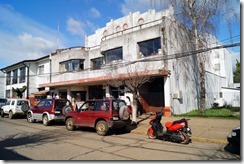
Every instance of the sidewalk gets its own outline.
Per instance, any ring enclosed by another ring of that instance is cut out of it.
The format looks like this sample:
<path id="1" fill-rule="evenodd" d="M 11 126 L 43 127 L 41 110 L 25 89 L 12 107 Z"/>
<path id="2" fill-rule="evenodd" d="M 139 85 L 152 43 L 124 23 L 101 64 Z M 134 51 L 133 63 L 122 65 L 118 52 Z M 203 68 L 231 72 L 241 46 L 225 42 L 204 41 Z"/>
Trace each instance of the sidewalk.
<path id="1" fill-rule="evenodd" d="M 233 128 L 241 125 L 241 121 L 240 120 L 232 119 L 227 119 L 209 118 L 189 117 L 190 119 L 188 123 L 190 128 L 191 128 L 192 134 L 190 138 L 191 138 L 192 142 L 196 141 L 201 142 L 206 142 L 222 144 L 228 144 L 227 140 L 227 136 L 231 131 Z M 137 126 L 135 129 L 131 130 L 131 133 L 137 134 L 141 134 L 147 136 L 147 130 L 150 126 L 149 123 L 150 119 L 154 116 L 148 114 L 144 114 L 138 117 L 137 118 Z M 177 117 L 173 116 L 167 117 L 163 116 L 161 122 L 163 125 L 168 121 L 172 121 L 180 119 L 185 117 Z"/>

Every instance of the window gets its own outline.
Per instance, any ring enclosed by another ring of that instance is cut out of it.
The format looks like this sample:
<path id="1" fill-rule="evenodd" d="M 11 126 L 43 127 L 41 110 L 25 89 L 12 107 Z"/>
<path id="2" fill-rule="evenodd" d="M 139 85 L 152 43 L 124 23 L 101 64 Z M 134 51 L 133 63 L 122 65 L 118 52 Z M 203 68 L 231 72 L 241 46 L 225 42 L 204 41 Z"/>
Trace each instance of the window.
<path id="1" fill-rule="evenodd" d="M 101 67 L 103 63 L 103 58 L 101 57 L 102 58 L 91 59 L 92 67 L 91 65 L 92 69 L 101 69 Z"/>
<path id="2" fill-rule="evenodd" d="M 108 63 L 110 63 L 114 61 L 122 60 L 123 57 L 121 56 L 123 55 L 122 51 L 122 47 L 118 48 L 106 51 L 104 55 L 105 57 L 105 61 L 106 65 Z"/>
<path id="3" fill-rule="evenodd" d="M 6 90 L 6 98 L 10 98 L 10 90 Z"/>
<path id="4" fill-rule="evenodd" d="M 25 81 L 26 68 L 25 67 L 21 67 L 23 68 L 20 68 L 20 72 L 19 83 L 24 83 Z"/>
<path id="5" fill-rule="evenodd" d="M 7 72 L 6 85 L 10 85 L 11 83 L 11 71 Z"/>
<path id="6" fill-rule="evenodd" d="M 161 50 L 161 45 L 160 38 L 157 38 L 153 39 L 141 42 L 138 43 L 139 46 L 140 56 L 142 55 L 144 57 L 158 54 L 159 50 L 160 48 Z"/>
<path id="7" fill-rule="evenodd" d="M 60 63 L 60 72 L 64 72 L 75 71 L 80 71 L 84 69 L 84 59 L 73 59 L 71 60 L 65 61 Z"/>
<path id="8" fill-rule="evenodd" d="M 16 84 L 17 82 L 18 74 L 18 70 L 16 69 L 14 70 L 13 71 L 13 75 L 12 84 Z"/>
<path id="9" fill-rule="evenodd" d="M 37 74 L 42 75 L 44 74 L 44 65 L 39 65 L 41 66 L 38 66 L 39 73 Z"/>

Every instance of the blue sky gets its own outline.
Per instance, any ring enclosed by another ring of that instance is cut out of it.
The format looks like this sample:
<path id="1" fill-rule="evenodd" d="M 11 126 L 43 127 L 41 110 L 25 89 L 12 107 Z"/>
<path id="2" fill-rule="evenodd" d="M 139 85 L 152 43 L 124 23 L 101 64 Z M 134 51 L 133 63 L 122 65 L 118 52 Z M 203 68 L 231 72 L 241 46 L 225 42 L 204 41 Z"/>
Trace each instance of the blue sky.
<path id="1" fill-rule="evenodd" d="M 96 29 L 104 27 L 111 19 L 117 19 L 126 15 L 130 12 L 140 11 L 142 13 L 148 11 L 151 5 L 150 0 L 1 0 L 0 5 L 0 69 L 23 60 L 36 59 L 40 57 L 45 56 L 53 52 L 58 48 L 64 48 L 76 46 L 84 46 L 84 36 L 94 34 Z M 217 37 L 225 44 L 230 44 L 230 38 L 228 29 L 220 23 L 221 27 Z M 240 22 L 235 22 L 232 32 L 232 36 L 237 36 L 231 41 L 236 42 L 240 42 Z M 233 52 L 233 62 L 236 58 L 240 59 L 240 47 L 236 47 L 229 50 Z M 233 3 L 238 13 L 240 13 L 240 3 Z M 163 0 L 155 0 L 156 3 L 163 4 Z M 155 10 L 161 10 L 158 6 Z"/>

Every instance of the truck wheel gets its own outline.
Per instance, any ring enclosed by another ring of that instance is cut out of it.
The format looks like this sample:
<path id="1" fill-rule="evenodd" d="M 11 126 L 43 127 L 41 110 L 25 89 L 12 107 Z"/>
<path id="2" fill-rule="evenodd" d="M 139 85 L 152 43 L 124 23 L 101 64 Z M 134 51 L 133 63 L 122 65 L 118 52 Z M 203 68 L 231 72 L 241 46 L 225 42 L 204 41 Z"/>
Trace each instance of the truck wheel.
<path id="1" fill-rule="evenodd" d="M 76 128 L 75 127 L 74 123 L 73 118 L 68 118 L 65 123 L 66 125 L 66 129 L 70 131 L 72 131 Z"/>
<path id="2" fill-rule="evenodd" d="M 107 134 L 108 130 L 109 129 L 106 121 L 99 121 L 98 123 L 97 121 L 96 127 L 96 131 L 98 135 L 105 136 Z"/>
<path id="3" fill-rule="evenodd" d="M 43 125 L 48 126 L 50 125 L 50 122 L 47 115 L 44 115 L 42 121 L 43 121 Z"/>
<path id="4" fill-rule="evenodd" d="M 13 119 L 14 116 L 12 111 L 10 111 L 9 114 L 9 118 L 12 119 Z"/>
<path id="5" fill-rule="evenodd" d="M 1 116 L 3 119 L 4 115 L 5 115 L 3 110 L 1 110 Z"/>

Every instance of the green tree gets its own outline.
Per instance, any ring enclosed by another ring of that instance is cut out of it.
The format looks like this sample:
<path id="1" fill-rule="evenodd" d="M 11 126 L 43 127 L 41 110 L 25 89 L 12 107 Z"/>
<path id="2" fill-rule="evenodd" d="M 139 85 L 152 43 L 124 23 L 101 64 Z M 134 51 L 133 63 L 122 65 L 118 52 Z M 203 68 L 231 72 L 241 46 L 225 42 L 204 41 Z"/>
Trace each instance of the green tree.
<path id="1" fill-rule="evenodd" d="M 240 83 L 241 75 L 240 61 L 236 60 L 236 68 L 233 74 L 234 74 L 234 83 Z"/>
<path id="2" fill-rule="evenodd" d="M 12 90 L 16 93 L 18 98 L 22 98 L 23 96 L 23 94 L 27 88 L 28 87 L 24 86 L 21 88 L 16 88 L 16 89 L 12 87 Z"/>

